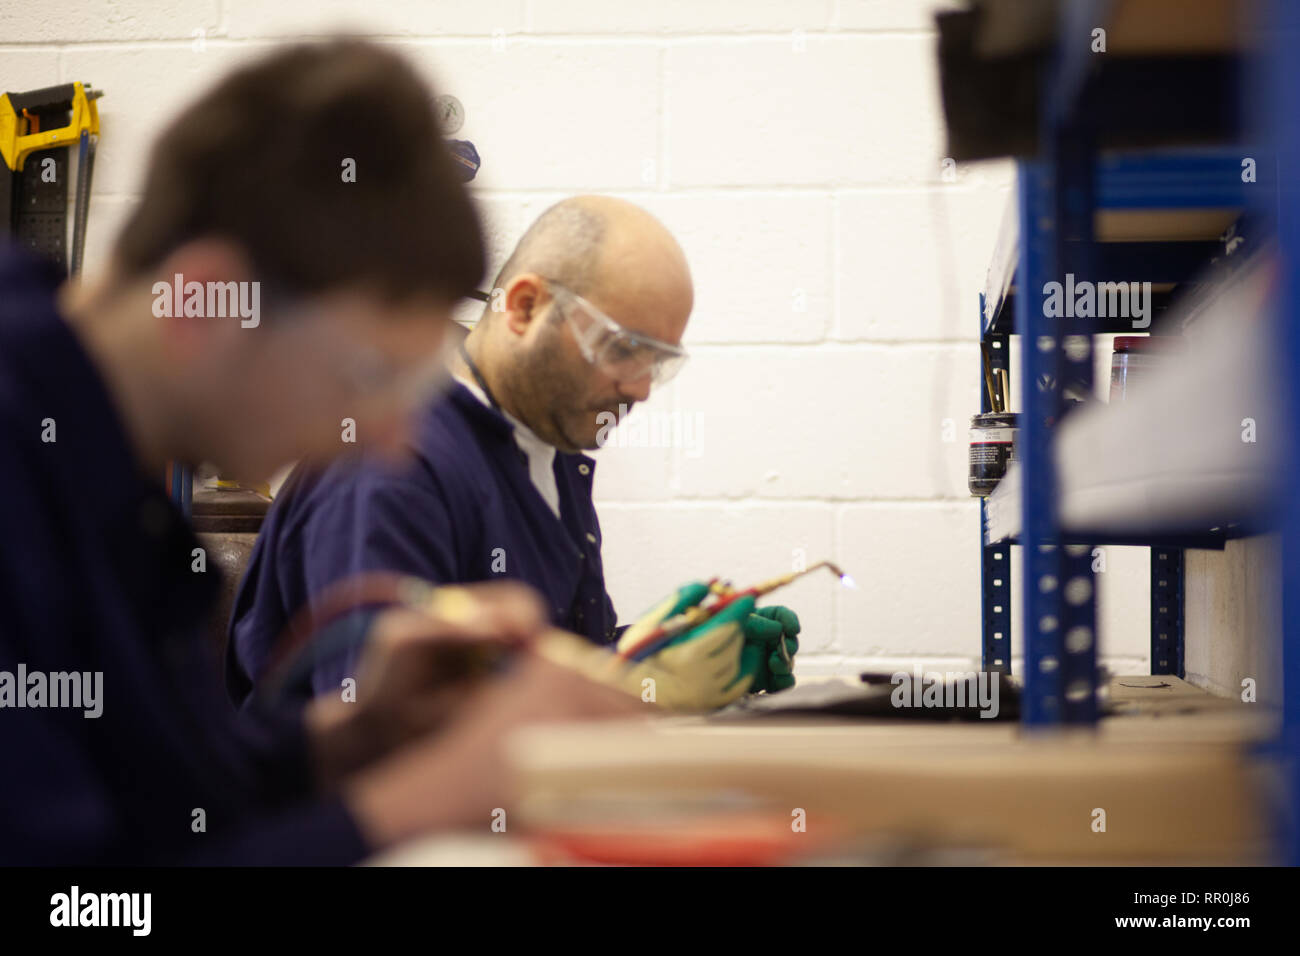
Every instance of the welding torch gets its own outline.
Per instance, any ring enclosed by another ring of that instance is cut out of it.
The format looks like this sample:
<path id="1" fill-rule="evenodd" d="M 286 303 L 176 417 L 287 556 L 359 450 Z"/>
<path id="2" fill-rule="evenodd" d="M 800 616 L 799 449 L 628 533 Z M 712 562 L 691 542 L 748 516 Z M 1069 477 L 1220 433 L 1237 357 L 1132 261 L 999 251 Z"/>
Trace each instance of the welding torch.
<path id="1" fill-rule="evenodd" d="M 831 561 L 821 561 L 804 569 L 776 577 L 742 590 L 737 590 L 716 578 L 708 582 L 709 594 L 704 601 L 666 620 L 635 644 L 618 652 L 624 659 L 639 661 L 651 656 L 680 636 L 705 623 L 736 601 L 746 597 L 759 598 L 791 583 L 801 577 L 824 567 L 836 574 L 845 587 L 856 588 L 854 580 Z M 779 645 L 780 652 L 788 663 L 789 655 L 783 636 Z"/>

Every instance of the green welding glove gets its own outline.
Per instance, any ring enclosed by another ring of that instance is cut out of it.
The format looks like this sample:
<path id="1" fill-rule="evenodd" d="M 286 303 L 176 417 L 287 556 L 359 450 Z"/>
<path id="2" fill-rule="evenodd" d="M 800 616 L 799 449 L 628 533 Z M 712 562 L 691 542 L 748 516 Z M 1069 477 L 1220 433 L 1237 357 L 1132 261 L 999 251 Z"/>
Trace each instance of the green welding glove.
<path id="1" fill-rule="evenodd" d="M 741 673 L 753 675 L 750 691 L 774 693 L 794 686 L 793 659 L 798 650 L 799 619 L 793 611 L 783 606 L 770 606 L 757 609 L 746 618 L 743 628 L 744 644 L 741 660 Z"/>
<path id="2" fill-rule="evenodd" d="M 745 644 L 744 623 L 753 615 L 754 601 L 751 596 L 736 600 L 706 622 L 681 635 L 643 661 L 628 663 L 623 676 L 625 681 L 643 686 L 648 679 L 653 682 L 657 703 L 670 709 L 696 711 L 716 709 L 732 702 L 750 689 L 753 675 L 742 671 L 741 662 Z M 663 622 L 700 603 L 709 593 L 708 585 L 700 582 L 692 582 L 680 588 L 631 625 L 618 641 L 617 649 L 621 654 L 634 647 Z"/>

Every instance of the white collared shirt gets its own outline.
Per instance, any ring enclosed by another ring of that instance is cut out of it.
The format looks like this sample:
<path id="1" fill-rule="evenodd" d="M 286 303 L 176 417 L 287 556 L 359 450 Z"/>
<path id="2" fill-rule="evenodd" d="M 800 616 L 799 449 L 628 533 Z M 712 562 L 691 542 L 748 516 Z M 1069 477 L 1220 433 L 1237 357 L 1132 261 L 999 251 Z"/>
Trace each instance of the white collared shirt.
<path id="1" fill-rule="evenodd" d="M 560 517 L 559 492 L 554 472 L 555 448 L 538 437 L 531 429 L 502 409 L 498 409 L 512 426 L 515 441 L 527 459 L 530 478 L 532 483 L 555 516 Z M 457 380 L 487 407 L 494 407 L 477 383 L 457 376 Z"/>

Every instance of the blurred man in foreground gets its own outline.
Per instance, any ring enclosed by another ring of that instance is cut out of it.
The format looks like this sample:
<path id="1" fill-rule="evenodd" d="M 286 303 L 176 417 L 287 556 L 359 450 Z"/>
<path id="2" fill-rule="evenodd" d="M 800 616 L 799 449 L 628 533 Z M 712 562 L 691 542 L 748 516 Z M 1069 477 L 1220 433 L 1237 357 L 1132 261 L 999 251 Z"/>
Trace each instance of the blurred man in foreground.
<path id="1" fill-rule="evenodd" d="M 0 253 L 0 494 L 8 512 L 0 559 L 0 753 L 7 779 L 0 791 L 0 861 L 7 863 L 346 863 L 430 828 L 481 824 L 511 794 L 500 756 L 501 738 L 522 721 L 620 713 L 641 705 L 538 659 L 526 649 L 545 624 L 544 613 L 528 589 L 506 585 L 464 598 L 456 622 L 395 610 L 378 620 L 361 670 L 367 691 L 353 704 L 323 699 L 302 712 L 232 711 L 207 660 L 199 632 L 218 591 L 214 573 L 195 569 L 196 538 L 159 484 L 167 461 L 212 461 L 231 474 L 259 478 L 292 458 L 327 456 L 341 449 L 347 421 L 361 441 L 392 449 L 403 441 L 411 412 L 429 401 L 452 304 L 475 287 L 484 269 L 478 221 L 435 128 L 428 91 L 399 59 L 368 44 L 339 41 L 276 53 L 227 77 L 161 134 L 139 204 L 123 230 L 104 281 L 71 290 L 54 269 L 9 248 Z M 486 641 L 521 648 L 508 672 L 465 694 L 451 717 L 424 681 L 440 647 Z"/>

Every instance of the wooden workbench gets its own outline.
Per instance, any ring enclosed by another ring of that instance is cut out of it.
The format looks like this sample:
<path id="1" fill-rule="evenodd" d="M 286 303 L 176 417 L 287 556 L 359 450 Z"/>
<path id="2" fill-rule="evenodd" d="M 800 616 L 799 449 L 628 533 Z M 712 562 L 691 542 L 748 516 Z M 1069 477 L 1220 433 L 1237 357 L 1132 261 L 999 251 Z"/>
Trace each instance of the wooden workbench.
<path id="1" fill-rule="evenodd" d="M 821 836 L 815 856 L 843 855 L 864 862 L 952 862 L 954 850 L 967 854 L 958 860 L 1005 863 L 1251 863 L 1268 861 L 1267 773 L 1250 751 L 1272 733 L 1273 717 L 1256 707 L 1214 697 L 1174 677 L 1115 677 L 1109 686 L 1112 713 L 1093 731 L 1026 733 L 1013 721 L 938 723 L 892 718 L 867 720 L 767 716 L 743 720 L 687 717 L 597 725 L 555 725 L 528 729 L 516 735 L 511 748 L 522 777 L 524 798 L 512 814 L 511 827 L 546 832 L 646 830 L 704 808 L 706 813 L 766 811 L 781 822 L 802 811 L 809 837 Z M 475 845 L 485 854 L 477 862 L 528 862 L 519 844 L 490 838 L 426 841 L 375 861 L 385 863 L 475 862 Z M 1105 830 L 1097 829 L 1098 809 L 1105 813 Z"/>

